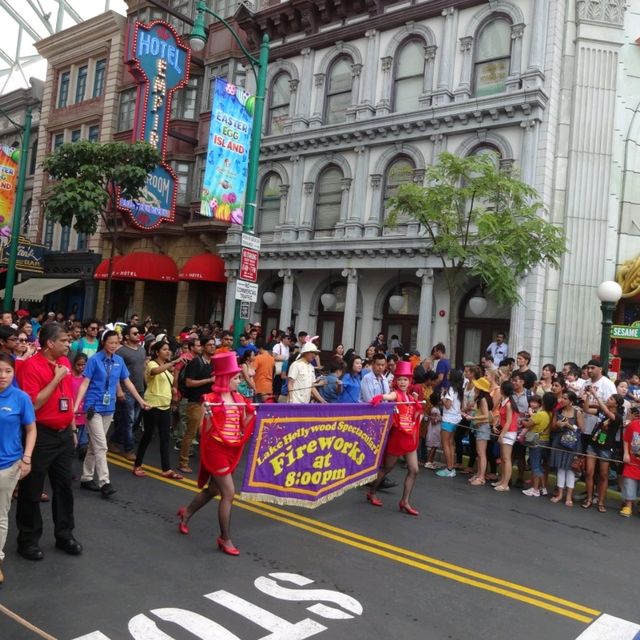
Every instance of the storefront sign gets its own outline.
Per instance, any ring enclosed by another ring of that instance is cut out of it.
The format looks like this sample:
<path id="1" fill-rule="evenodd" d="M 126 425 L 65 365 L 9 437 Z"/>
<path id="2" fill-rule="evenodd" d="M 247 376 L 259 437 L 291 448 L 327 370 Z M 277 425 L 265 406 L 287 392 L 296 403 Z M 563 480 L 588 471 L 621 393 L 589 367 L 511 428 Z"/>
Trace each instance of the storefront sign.
<path id="1" fill-rule="evenodd" d="M 236 290 L 235 299 L 248 302 L 256 302 L 258 295 L 258 284 L 253 283 L 238 279 L 236 282 Z"/>
<path id="2" fill-rule="evenodd" d="M 20 236 L 19 241 L 17 254 L 16 269 L 23 272 L 35 273 L 40 274 L 44 273 L 44 258 L 45 246 L 41 244 L 36 244 L 31 242 L 25 237 Z M 0 243 L 0 266 L 7 267 L 9 254 L 9 243 Z"/>
<path id="3" fill-rule="evenodd" d="M 4 241 L 7 242 L 11 234 L 11 228 L 14 209 L 19 161 L 20 150 L 6 145 L 0 145 L 0 243 Z"/>
<path id="4" fill-rule="evenodd" d="M 375 478 L 381 463 L 394 405 L 386 404 L 375 407 L 367 404 L 263 404 L 257 408 L 257 424 L 251 444 L 242 489 L 242 498 L 276 503 L 296 505 L 313 508 L 340 495 L 349 489 L 366 483 Z"/>
<path id="5" fill-rule="evenodd" d="M 640 322 L 635 322 L 630 325 L 612 325 L 609 337 L 617 339 L 640 340 Z"/>
<path id="6" fill-rule="evenodd" d="M 252 129 L 255 98 L 243 89 L 231 84 L 220 78 L 216 78 L 213 88 L 211 122 L 204 180 L 202 189 L 200 215 L 218 220 L 240 225 L 243 223 L 250 142 Z"/>
<path id="7" fill-rule="evenodd" d="M 261 247 L 261 239 L 258 237 L 248 233 L 241 233 L 241 246 L 251 249 L 255 251 L 259 252 Z"/>
<path id="8" fill-rule="evenodd" d="M 189 77 L 190 61 L 190 49 L 182 44 L 172 25 L 161 21 L 154 21 L 147 25 L 137 22 L 130 27 L 126 58 L 132 74 L 138 82 L 133 141 L 146 141 L 161 151 L 162 161 L 149 175 L 141 199 L 134 201 L 120 197 L 117 207 L 129 215 L 134 226 L 144 230 L 156 228 L 163 222 L 172 222 L 174 218 L 177 192 L 177 178 L 172 168 L 166 163 L 166 146 L 172 99 L 175 92 L 186 85 Z"/>
<path id="9" fill-rule="evenodd" d="M 239 276 L 242 280 L 253 282 L 257 282 L 259 253 L 251 249 L 243 248 L 241 250 L 241 258 Z"/>

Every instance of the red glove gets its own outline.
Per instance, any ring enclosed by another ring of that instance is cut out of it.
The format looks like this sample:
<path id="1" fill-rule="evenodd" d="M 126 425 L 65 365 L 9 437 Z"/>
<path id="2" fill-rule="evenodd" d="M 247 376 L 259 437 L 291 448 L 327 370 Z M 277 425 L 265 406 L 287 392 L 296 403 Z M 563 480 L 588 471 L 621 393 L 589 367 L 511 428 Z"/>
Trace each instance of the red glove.
<path id="1" fill-rule="evenodd" d="M 371 399 L 370 404 L 373 406 L 377 406 L 381 403 L 383 402 L 383 394 L 380 394 L 375 396 Z"/>

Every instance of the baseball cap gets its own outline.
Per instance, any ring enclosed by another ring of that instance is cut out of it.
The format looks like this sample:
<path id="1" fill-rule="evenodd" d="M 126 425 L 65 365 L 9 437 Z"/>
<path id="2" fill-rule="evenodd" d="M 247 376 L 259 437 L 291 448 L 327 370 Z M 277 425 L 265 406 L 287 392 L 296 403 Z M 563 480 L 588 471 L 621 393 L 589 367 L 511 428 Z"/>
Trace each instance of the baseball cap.
<path id="1" fill-rule="evenodd" d="M 594 359 L 592 359 L 587 362 L 587 366 L 589 366 L 602 367 L 602 363 L 598 360 Z"/>

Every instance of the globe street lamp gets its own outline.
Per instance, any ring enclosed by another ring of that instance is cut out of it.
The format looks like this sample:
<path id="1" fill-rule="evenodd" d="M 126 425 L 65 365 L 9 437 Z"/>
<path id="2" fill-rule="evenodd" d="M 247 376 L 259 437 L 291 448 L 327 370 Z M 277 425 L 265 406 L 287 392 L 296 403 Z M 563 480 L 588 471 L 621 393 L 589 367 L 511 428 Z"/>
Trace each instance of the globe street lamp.
<path id="1" fill-rule="evenodd" d="M 252 55 L 247 49 L 236 32 L 226 20 L 215 12 L 208 8 L 203 0 L 199 0 L 197 7 L 197 13 L 189 40 L 193 52 L 200 52 L 204 50 L 207 39 L 204 14 L 207 13 L 219 20 L 230 33 L 251 65 L 256 81 L 255 105 L 251 141 L 249 152 L 243 226 L 243 231 L 252 234 L 254 229 L 260 148 L 269 54 L 269 34 L 264 34 L 261 44 L 258 58 Z M 237 344 L 240 335 L 244 330 L 244 322 L 240 317 L 240 302 L 236 299 L 234 318 L 234 340 Z"/>
<path id="2" fill-rule="evenodd" d="M 622 296 L 622 288 L 616 281 L 604 281 L 598 286 L 597 295 L 601 302 L 602 322 L 602 327 L 600 349 L 600 360 L 603 374 L 607 375 L 609 363 L 610 339 L 610 334 L 613 318 L 613 314 L 617 304 Z"/>
<path id="3" fill-rule="evenodd" d="M 16 277 L 16 267 L 21 219 L 21 215 L 27 170 L 28 153 L 30 146 L 30 142 L 32 118 L 32 107 L 28 106 L 25 113 L 24 126 L 17 123 L 2 110 L 0 111 L 18 130 L 22 131 L 22 138 L 15 199 L 11 230 L 11 239 L 10 239 L 6 281 L 3 304 L 3 311 L 12 311 L 13 293 Z"/>

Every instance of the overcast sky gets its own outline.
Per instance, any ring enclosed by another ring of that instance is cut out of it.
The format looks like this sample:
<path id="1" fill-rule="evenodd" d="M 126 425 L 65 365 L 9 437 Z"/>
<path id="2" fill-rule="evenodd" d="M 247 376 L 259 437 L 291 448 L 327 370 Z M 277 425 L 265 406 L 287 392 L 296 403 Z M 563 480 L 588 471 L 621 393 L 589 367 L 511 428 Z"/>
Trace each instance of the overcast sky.
<path id="1" fill-rule="evenodd" d="M 11 68 L 4 56 L 16 59 L 17 53 L 21 57 L 37 55 L 35 48 L 33 35 L 22 29 L 22 39 L 19 44 L 19 25 L 8 11 L 13 10 L 20 15 L 40 39 L 47 37 L 51 34 L 32 7 L 40 7 L 44 14 L 50 13 L 49 24 L 55 30 L 60 5 L 64 5 L 85 20 L 101 13 L 107 8 L 126 15 L 126 5 L 125 0 L 11 0 L 0 5 L 0 19 L 2 26 L 2 41 L 0 45 L 0 95 L 22 87 L 29 87 L 28 78 L 32 76 L 45 80 L 46 62 L 41 60 L 23 64 L 23 74 L 15 67 L 10 74 L 6 72 Z M 76 23 L 66 10 L 62 22 L 63 28 L 71 27 Z"/>

